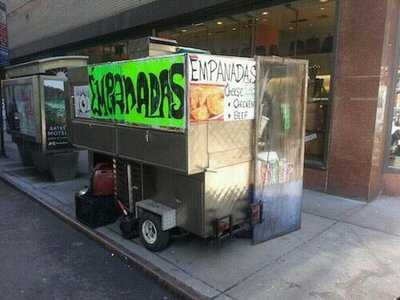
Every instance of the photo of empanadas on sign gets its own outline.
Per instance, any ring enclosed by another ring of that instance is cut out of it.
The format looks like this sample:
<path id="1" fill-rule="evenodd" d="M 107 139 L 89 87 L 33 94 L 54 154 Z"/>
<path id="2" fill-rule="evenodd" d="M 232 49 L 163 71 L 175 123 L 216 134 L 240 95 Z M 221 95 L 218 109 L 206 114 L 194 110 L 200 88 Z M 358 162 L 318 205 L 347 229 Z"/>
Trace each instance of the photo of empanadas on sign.
<path id="1" fill-rule="evenodd" d="M 191 122 L 203 121 L 212 120 L 224 120 L 224 106 L 225 100 L 224 89 L 224 85 L 212 84 L 190 84 L 190 116 Z"/>
<path id="2" fill-rule="evenodd" d="M 189 86 L 188 98 L 190 109 L 190 121 L 192 122 L 219 120 L 228 122 L 254 119 L 256 69 L 255 60 L 250 58 L 233 57 L 213 55 L 197 54 L 190 54 L 187 58 Z"/>

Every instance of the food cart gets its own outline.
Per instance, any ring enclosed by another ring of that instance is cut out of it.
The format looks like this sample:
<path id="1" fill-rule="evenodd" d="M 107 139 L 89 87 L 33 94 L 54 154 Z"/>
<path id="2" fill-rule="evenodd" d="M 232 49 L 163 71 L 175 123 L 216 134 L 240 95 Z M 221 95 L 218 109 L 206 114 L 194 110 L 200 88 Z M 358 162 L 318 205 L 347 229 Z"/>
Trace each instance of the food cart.
<path id="1" fill-rule="evenodd" d="M 168 245 L 171 230 L 179 228 L 203 238 L 221 238 L 247 226 L 251 228 L 255 244 L 300 228 L 302 189 L 304 118 L 307 80 L 307 61 L 265 57 L 247 58 L 185 53 L 94 65 L 69 70 L 69 93 L 70 97 L 69 124 L 72 144 L 113 159 L 115 179 L 115 198 L 121 201 L 139 223 L 138 231 L 142 242 L 149 249 L 155 251 L 163 249 Z M 88 110 L 83 113 L 78 108 L 83 100 Z"/>
<path id="2" fill-rule="evenodd" d="M 7 131 L 11 134 L 13 142 L 17 144 L 18 150 L 24 165 L 33 165 L 40 171 L 48 171 L 52 179 L 56 181 L 71 179 L 77 175 L 78 154 L 73 148 L 68 139 L 66 127 L 64 83 L 67 79 L 67 68 L 75 66 L 86 66 L 88 57 L 79 56 L 68 56 L 43 59 L 17 65 L 11 66 L 6 69 L 6 75 L 7 79 L 3 81 L 3 95 L 5 102 L 7 121 Z"/>

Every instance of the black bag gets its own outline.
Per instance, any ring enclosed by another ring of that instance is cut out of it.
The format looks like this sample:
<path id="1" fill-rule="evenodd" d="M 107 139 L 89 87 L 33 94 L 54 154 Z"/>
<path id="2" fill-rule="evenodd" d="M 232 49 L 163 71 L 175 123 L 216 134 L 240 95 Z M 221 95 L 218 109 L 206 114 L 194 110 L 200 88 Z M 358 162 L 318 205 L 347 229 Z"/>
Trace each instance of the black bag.
<path id="1" fill-rule="evenodd" d="M 114 200 L 112 196 L 94 196 L 89 193 L 79 194 L 81 193 L 75 193 L 75 201 L 76 217 L 78 221 L 86 225 L 91 228 L 95 228 L 113 223 L 121 216 L 121 211 Z"/>

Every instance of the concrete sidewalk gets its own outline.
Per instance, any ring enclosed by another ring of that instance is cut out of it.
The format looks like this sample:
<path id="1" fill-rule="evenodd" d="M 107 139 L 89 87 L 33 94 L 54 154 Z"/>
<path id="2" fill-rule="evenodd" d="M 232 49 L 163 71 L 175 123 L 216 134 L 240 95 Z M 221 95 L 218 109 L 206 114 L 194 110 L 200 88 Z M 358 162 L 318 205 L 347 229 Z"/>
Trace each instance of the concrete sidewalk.
<path id="1" fill-rule="evenodd" d="M 248 239 L 235 239 L 225 242 L 221 246 L 190 236 L 173 241 L 171 247 L 160 253 L 149 252 L 136 241 L 123 240 L 116 224 L 92 231 L 84 226 L 80 228 L 139 264 L 150 272 L 194 298 L 228 299 L 394 299 L 400 296 L 400 199 L 383 197 L 367 205 L 360 202 L 310 191 L 305 191 L 303 212 L 302 229 L 296 232 L 253 247 Z M 31 168 L 23 168 L 15 154 L 9 158 L 0 160 L 0 176 L 68 220 L 74 222 L 73 192 L 88 184 L 88 179 L 82 166 L 82 176 L 76 180 L 59 183 L 48 182 L 46 178 L 38 174 Z M 13 147 L 8 144 L 9 154 Z"/>

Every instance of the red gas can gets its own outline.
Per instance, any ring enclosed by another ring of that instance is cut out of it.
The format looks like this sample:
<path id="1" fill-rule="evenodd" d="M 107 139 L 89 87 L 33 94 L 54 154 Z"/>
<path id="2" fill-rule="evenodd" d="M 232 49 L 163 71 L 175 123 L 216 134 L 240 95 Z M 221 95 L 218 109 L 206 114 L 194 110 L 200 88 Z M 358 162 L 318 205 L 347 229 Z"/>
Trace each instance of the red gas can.
<path id="1" fill-rule="evenodd" d="M 92 194 L 95 196 L 112 196 L 114 193 L 114 178 L 112 165 L 107 163 L 100 163 L 95 166 L 93 175 L 92 180 Z"/>

